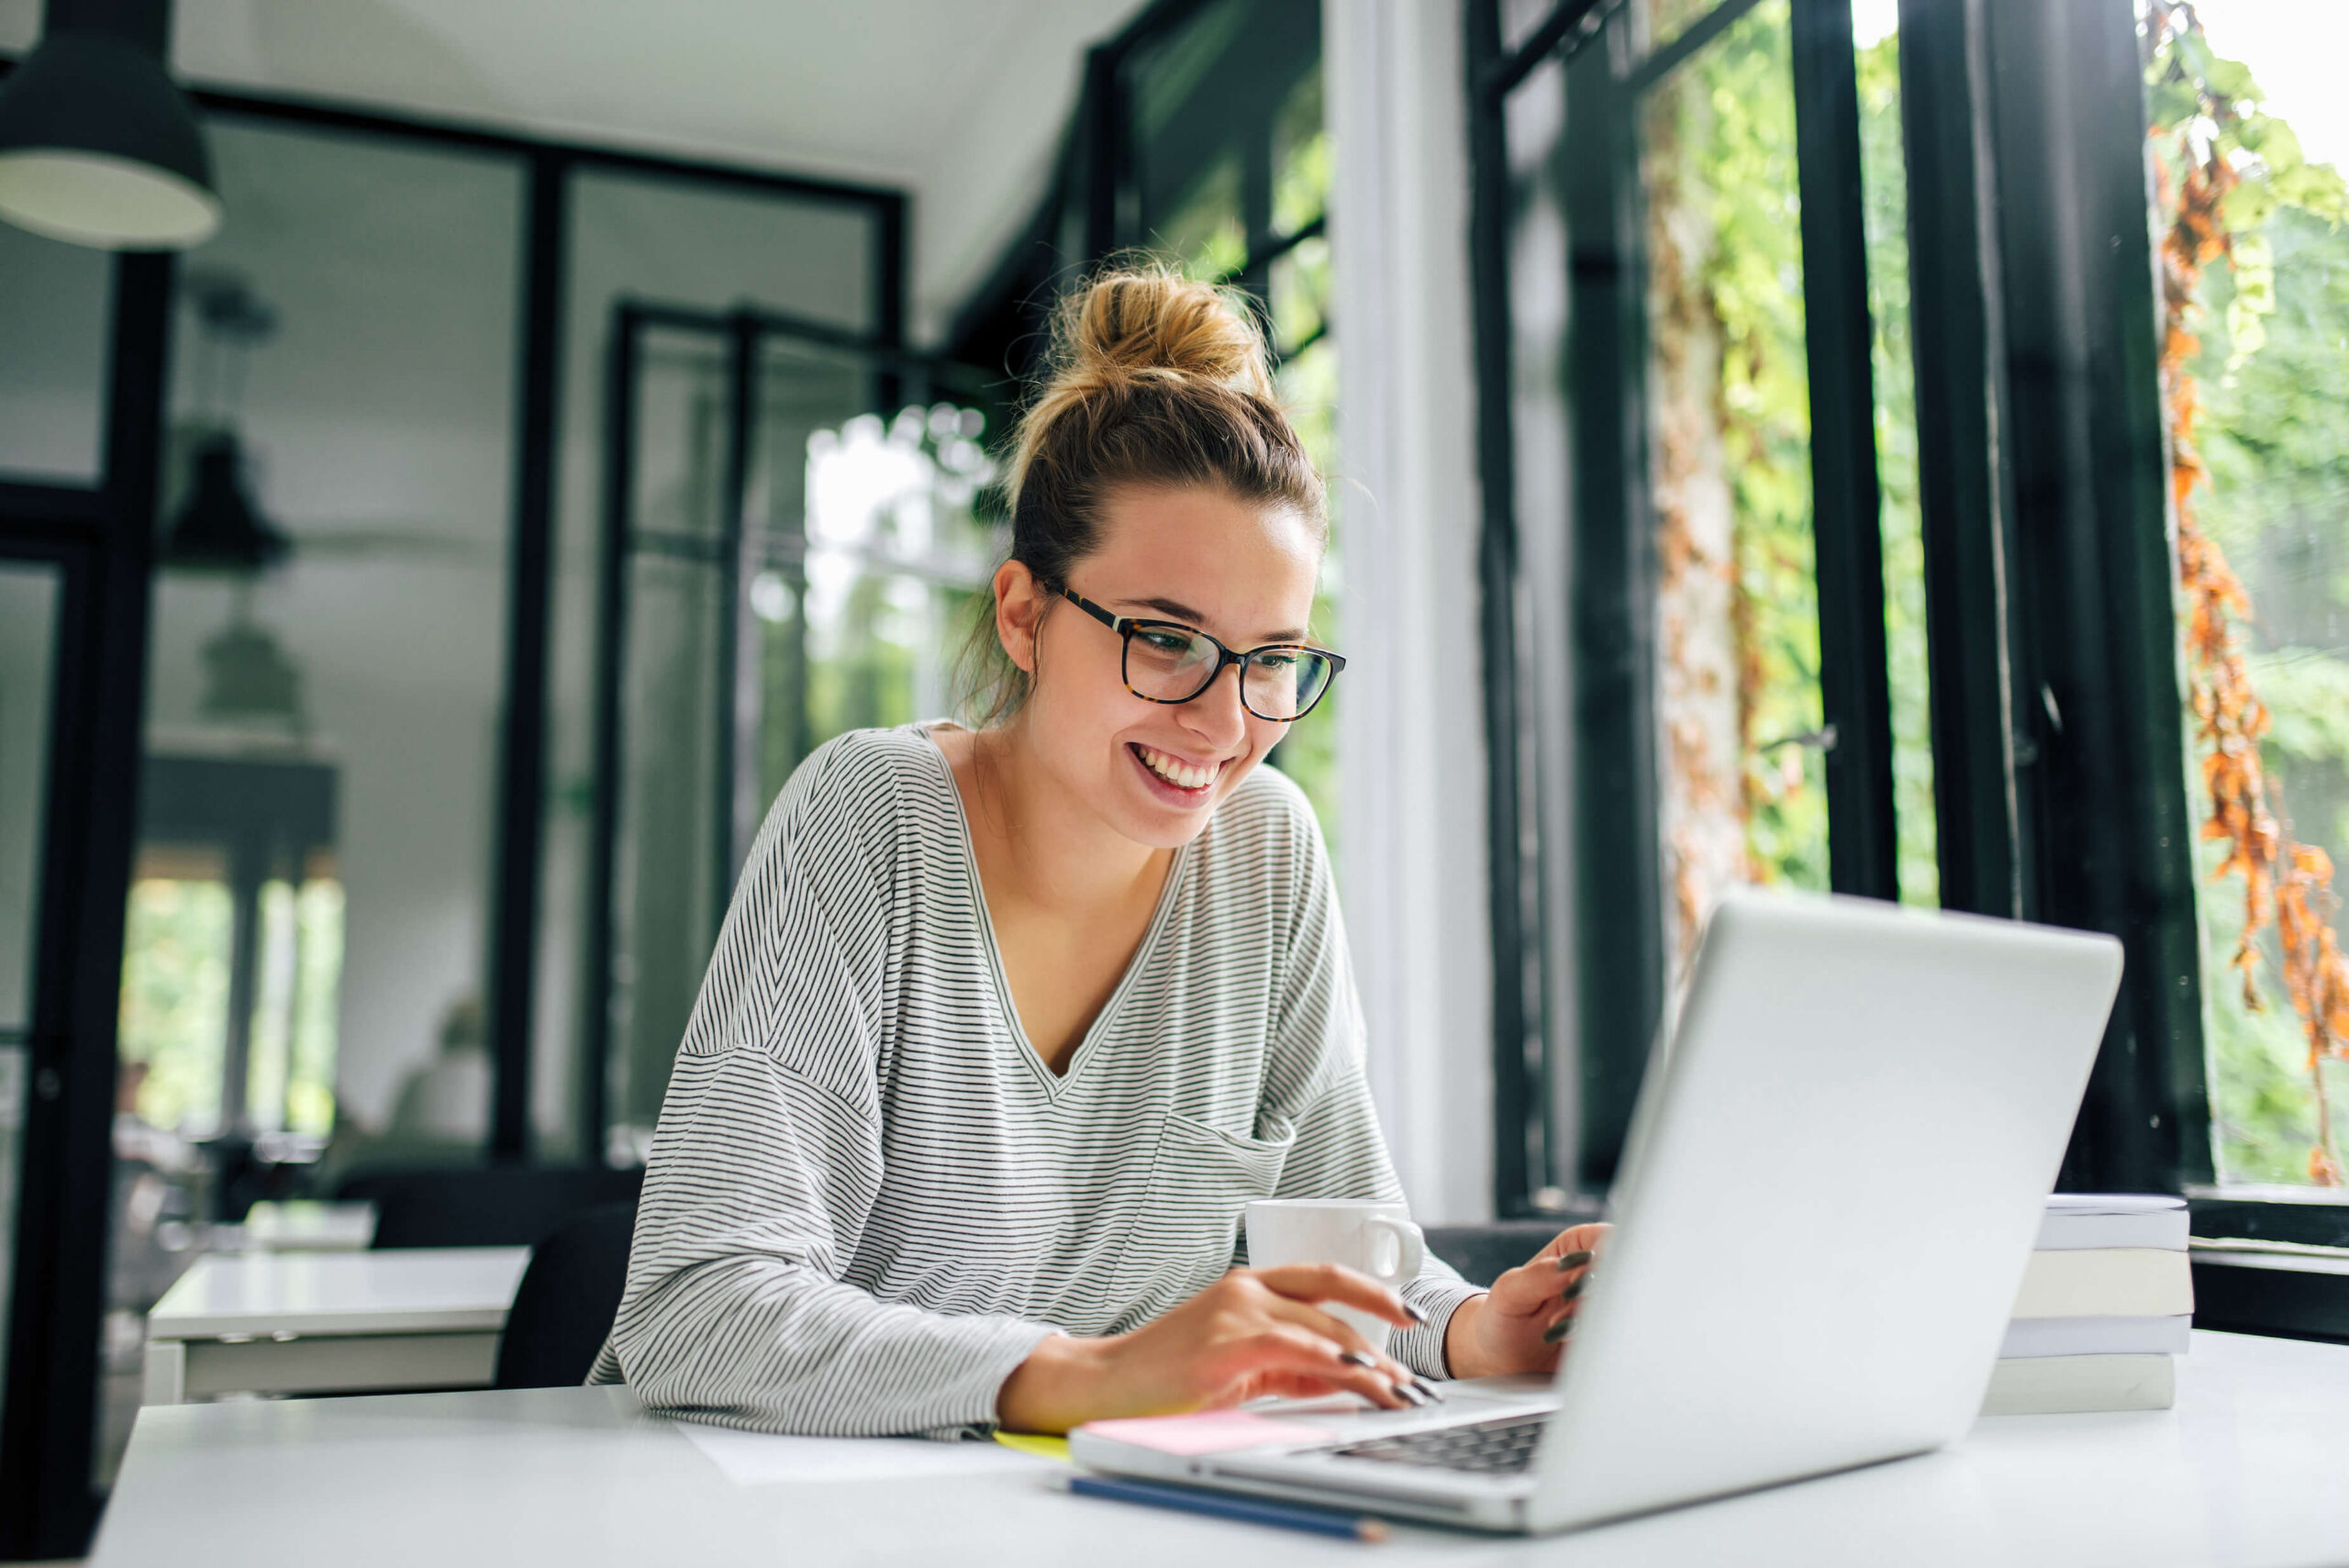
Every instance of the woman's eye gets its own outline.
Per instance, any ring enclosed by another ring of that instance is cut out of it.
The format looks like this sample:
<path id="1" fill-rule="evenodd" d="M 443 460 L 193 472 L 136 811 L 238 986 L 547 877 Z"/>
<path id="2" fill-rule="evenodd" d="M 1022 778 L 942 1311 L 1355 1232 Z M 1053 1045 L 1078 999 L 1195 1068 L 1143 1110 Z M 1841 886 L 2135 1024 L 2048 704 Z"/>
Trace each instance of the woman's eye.
<path id="1" fill-rule="evenodd" d="M 1193 640 L 1186 634 L 1164 629 L 1144 628 L 1137 631 L 1136 636 L 1151 652 L 1170 656 L 1180 656 L 1189 651 Z"/>
<path id="2" fill-rule="evenodd" d="M 1276 651 L 1257 654 L 1254 661 L 1259 668 L 1270 673 L 1286 674 L 1293 671 L 1299 662 L 1299 656 L 1292 651 Z"/>

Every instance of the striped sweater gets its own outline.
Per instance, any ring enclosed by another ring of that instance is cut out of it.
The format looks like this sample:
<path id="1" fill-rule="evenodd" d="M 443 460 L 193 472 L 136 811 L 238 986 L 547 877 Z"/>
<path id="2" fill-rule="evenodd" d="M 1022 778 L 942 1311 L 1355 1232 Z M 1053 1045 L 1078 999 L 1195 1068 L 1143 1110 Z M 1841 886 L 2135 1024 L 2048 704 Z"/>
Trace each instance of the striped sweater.
<path id="1" fill-rule="evenodd" d="M 1154 1319 L 1244 1261 L 1243 1206 L 1258 1196 L 1399 1199 L 1362 1071 L 1358 1006 L 1325 850 L 1308 804 L 1277 771 L 1257 767 L 1174 860 L 1152 921 L 1130 968 L 1058 1078 L 1022 1037 L 994 943 L 957 787 L 945 756 L 919 726 L 844 734 L 809 756 L 776 800 L 749 855 L 676 1062 L 650 1159 L 622 1304 L 590 1382 L 626 1381 L 649 1407 L 735 1427 L 811 1434 L 945 1433 L 991 1423 L 999 1385 L 1044 1336 L 1120 1333 Z M 1431 1322 L 1395 1336 L 1392 1353 L 1423 1374 L 1442 1375 L 1444 1325 L 1473 1289 L 1433 1260 L 1405 1293 Z"/>

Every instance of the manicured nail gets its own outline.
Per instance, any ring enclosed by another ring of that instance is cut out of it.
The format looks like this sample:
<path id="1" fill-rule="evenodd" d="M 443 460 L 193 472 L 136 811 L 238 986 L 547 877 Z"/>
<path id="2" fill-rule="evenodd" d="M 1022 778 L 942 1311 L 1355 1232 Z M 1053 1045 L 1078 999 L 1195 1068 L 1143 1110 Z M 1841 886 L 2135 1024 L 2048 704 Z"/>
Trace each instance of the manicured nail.
<path id="1" fill-rule="evenodd" d="M 1542 1335 L 1543 1342 L 1555 1345 L 1569 1337 L 1574 1332 L 1574 1318 L 1570 1316 L 1549 1327 Z"/>
<path id="2" fill-rule="evenodd" d="M 1436 1403 L 1445 1403 L 1445 1396 L 1440 1389 L 1424 1378 L 1414 1378 L 1414 1385 L 1431 1401 Z"/>
<path id="3" fill-rule="evenodd" d="M 1375 1359 L 1364 1351 L 1349 1350 L 1341 1353 L 1340 1359 L 1344 1362 L 1364 1368 L 1371 1368 L 1376 1365 Z"/>
<path id="4" fill-rule="evenodd" d="M 1425 1326 L 1430 1320 L 1424 1312 L 1409 1302 L 1404 1300 L 1400 1305 L 1405 1314 L 1417 1325 Z"/>
<path id="5" fill-rule="evenodd" d="M 1561 1302 L 1571 1302 L 1580 1296 L 1585 1289 L 1586 1280 L 1578 1279 L 1565 1285 L 1560 1296 Z"/>
<path id="6" fill-rule="evenodd" d="M 1594 1254 L 1588 1251 L 1576 1250 L 1559 1255 L 1555 1260 L 1555 1266 L 1561 1272 L 1569 1270 L 1587 1264 L 1593 1260 Z"/>
<path id="7" fill-rule="evenodd" d="M 1397 1395 L 1416 1407 L 1424 1407 L 1432 1402 L 1429 1396 L 1419 1390 L 1414 1382 L 1398 1382 L 1392 1385 Z"/>

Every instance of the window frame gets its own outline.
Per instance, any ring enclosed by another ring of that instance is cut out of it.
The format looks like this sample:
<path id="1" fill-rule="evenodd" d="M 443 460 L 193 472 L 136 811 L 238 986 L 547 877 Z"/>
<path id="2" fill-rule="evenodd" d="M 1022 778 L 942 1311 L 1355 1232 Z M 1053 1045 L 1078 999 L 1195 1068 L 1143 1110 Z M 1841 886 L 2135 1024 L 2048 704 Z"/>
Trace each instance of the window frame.
<path id="1" fill-rule="evenodd" d="M 1724 0 L 1644 57 L 1635 53 L 1623 0 L 1563 0 L 1515 50 L 1504 47 L 1499 0 L 1467 0 L 1473 270 L 1475 293 L 1488 756 L 1523 760 L 1526 725 L 1539 721 L 1522 671 L 1515 604 L 1520 590 L 1509 393 L 1507 101 L 1553 56 L 1566 65 L 1562 195 L 1571 248 L 1566 361 L 1573 523 L 1568 528 L 1573 745 L 1575 972 L 1632 978 L 1632 984 L 1576 986 L 1573 1018 L 1548 1017 L 1542 964 L 1540 835 L 1531 823 L 1541 785 L 1525 762 L 1490 770 L 1497 1210 L 1504 1214 L 1542 1213 L 1606 1189 L 1619 1164 L 1642 1068 L 1664 1014 L 1663 870 L 1656 846 L 1655 586 L 1644 401 L 1644 256 L 1635 117 L 1641 97 L 1753 8 L 1758 0 Z M 1790 0 L 1811 449 L 1811 511 L 1820 607 L 1822 721 L 1835 738 L 1826 756 L 1831 885 L 1838 894 L 1898 897 L 1890 701 L 1860 166 L 1860 128 L 1849 0 Z M 1606 1043 L 1560 1064 L 1565 1039 Z M 1574 1073 L 1573 1094 L 1560 1096 L 1554 1076 Z M 1573 1102 L 1575 1126 L 1561 1126 L 1560 1099 Z"/>
<path id="2" fill-rule="evenodd" d="M 2349 1205 L 2213 1187 L 2167 498 L 2142 72 L 2130 0 L 1899 0 L 1901 107 L 1912 284 L 1912 317 L 1942 906 L 2114 933 L 2128 950 L 2123 983 L 2057 1185 L 2186 1194 L 2198 1236 L 2249 1238 L 2255 1247 L 2349 1247 Z M 1560 1031 L 1535 1051 L 1519 976 L 1540 951 L 1523 923 L 1522 777 L 1495 777 L 1496 1122 L 1502 1212 L 1533 1212 L 1549 1184 L 1605 1187 L 1661 1006 L 1654 877 L 1653 713 L 1642 658 L 1621 651 L 1642 629 L 1643 457 L 1635 376 L 1643 307 L 1626 87 L 1683 58 L 1753 3 L 1727 0 L 1642 66 L 1592 44 L 1621 30 L 1621 0 L 1564 0 L 1514 56 L 1499 50 L 1498 0 L 1467 0 L 1480 430 L 1486 486 L 1488 711 L 1495 756 L 1510 755 L 1521 720 L 1575 723 L 1577 798 L 1607 801 L 1607 822 L 1577 817 L 1577 968 L 1641 982 L 1579 989 L 1578 1052 Z M 1514 687 L 1515 516 L 1509 461 L 1505 173 L 1497 103 L 1553 50 L 1568 55 L 1568 206 L 1576 332 L 1568 350 L 1575 517 L 1627 526 L 1575 528 L 1574 711 L 1528 715 Z M 1834 316 L 1820 315 L 1813 257 L 1844 265 L 1859 215 L 1849 0 L 1791 0 L 1816 465 L 1821 431 L 1850 435 L 1873 401 L 1865 375 L 1865 252 Z M 2349 1252 L 2285 1276 L 2253 1254 L 2199 1251 L 2195 1268 L 2210 1325 L 2349 1340 Z M 1831 611 L 1871 620 L 1881 662 L 1881 572 L 1872 611 L 1845 587 L 1830 606 L 1829 530 L 1856 528 L 1872 495 L 1842 453 L 1840 495 L 1817 494 L 1823 657 Z M 1550 1073 L 1577 1073 L 1581 1124 L 1572 1171 L 1541 1167 Z M 1836 889 L 1885 895 L 1846 868 L 1840 807 L 1830 809 Z M 1824 205 L 1823 242 L 1813 249 L 1813 206 Z"/>

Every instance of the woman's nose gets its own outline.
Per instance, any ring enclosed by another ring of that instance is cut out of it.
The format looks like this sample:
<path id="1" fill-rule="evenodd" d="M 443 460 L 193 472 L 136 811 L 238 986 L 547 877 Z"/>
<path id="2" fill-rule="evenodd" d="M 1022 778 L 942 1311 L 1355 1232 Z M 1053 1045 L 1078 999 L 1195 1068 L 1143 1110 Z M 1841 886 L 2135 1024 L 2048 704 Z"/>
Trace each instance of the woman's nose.
<path id="1" fill-rule="evenodd" d="M 1245 734 L 1247 716 L 1241 695 L 1241 667 L 1234 663 L 1222 670 L 1206 690 L 1180 709 L 1187 728 L 1208 743 L 1226 750 L 1234 748 Z"/>

